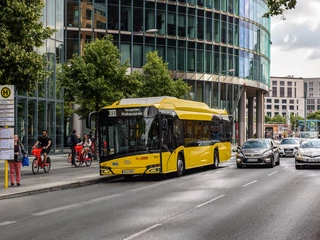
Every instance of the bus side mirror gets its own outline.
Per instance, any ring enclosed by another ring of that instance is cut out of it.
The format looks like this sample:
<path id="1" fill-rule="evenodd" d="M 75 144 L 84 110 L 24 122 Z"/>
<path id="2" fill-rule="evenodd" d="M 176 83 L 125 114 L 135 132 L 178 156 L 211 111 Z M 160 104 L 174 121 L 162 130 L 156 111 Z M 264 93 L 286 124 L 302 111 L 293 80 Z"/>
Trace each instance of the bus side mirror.
<path id="1" fill-rule="evenodd" d="M 92 116 L 96 115 L 97 116 L 98 115 L 98 111 L 94 111 L 96 112 L 90 112 L 86 120 L 86 127 L 90 129 L 91 129 L 91 126 Z"/>
<path id="2" fill-rule="evenodd" d="M 166 130 L 168 125 L 168 120 L 164 118 L 164 119 L 161 120 L 161 126 L 162 130 Z"/>

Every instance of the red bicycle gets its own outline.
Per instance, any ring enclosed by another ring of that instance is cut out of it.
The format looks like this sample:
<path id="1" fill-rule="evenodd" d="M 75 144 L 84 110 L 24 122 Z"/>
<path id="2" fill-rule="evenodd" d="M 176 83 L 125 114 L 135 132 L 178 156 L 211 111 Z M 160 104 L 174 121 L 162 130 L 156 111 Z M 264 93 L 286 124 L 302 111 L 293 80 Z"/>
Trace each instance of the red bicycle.
<path id="1" fill-rule="evenodd" d="M 75 151 L 75 167 L 78 167 L 84 163 L 87 165 L 85 166 L 90 166 L 92 163 L 92 155 L 90 151 L 89 152 L 87 157 L 83 156 L 82 152 L 83 146 L 79 145 L 77 145 L 74 147 Z"/>
<path id="2" fill-rule="evenodd" d="M 47 159 L 46 164 L 45 166 L 42 160 L 41 153 L 41 152 L 43 148 L 34 148 L 33 150 L 32 148 L 32 153 L 35 157 L 32 163 L 32 170 L 33 174 L 37 174 L 38 173 L 40 168 L 42 168 L 46 174 L 47 173 L 50 171 L 51 167 L 51 160 L 49 156 L 47 156 Z"/>

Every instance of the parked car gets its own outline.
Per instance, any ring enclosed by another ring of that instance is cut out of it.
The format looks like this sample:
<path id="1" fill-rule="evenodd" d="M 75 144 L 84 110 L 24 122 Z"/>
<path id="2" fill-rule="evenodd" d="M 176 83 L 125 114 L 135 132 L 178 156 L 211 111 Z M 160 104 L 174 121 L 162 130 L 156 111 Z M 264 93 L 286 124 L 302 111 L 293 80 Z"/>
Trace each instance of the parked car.
<path id="1" fill-rule="evenodd" d="M 236 156 L 236 160 L 237 168 L 242 168 L 243 166 L 254 165 L 265 165 L 270 167 L 274 167 L 274 165 L 280 165 L 280 160 L 279 149 L 275 142 L 271 139 L 259 138 L 249 139 L 240 147 L 238 149 Z"/>
<path id="2" fill-rule="evenodd" d="M 320 166 L 320 139 L 307 139 L 301 143 L 299 147 L 297 147 L 297 152 L 295 156 L 295 165 L 296 169 L 301 169 L 305 167 L 306 166 Z"/>
<path id="3" fill-rule="evenodd" d="M 280 157 L 295 156 L 296 148 L 297 147 L 299 146 L 302 140 L 299 138 L 285 138 L 280 142 L 279 147 L 279 151 Z"/>

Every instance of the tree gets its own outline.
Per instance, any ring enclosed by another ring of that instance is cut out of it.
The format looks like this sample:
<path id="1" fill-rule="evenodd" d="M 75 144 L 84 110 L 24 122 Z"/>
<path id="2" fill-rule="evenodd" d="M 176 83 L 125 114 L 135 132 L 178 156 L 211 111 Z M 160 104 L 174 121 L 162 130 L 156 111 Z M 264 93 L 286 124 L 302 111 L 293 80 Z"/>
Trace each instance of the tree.
<path id="1" fill-rule="evenodd" d="M 265 115 L 265 123 L 269 123 L 270 122 L 272 118 L 267 115 Z"/>
<path id="2" fill-rule="evenodd" d="M 307 117 L 307 119 L 313 119 L 320 120 L 320 111 L 316 111 L 316 112 L 309 113 Z"/>
<path id="3" fill-rule="evenodd" d="M 290 119 L 291 125 L 291 129 L 296 129 L 298 126 L 298 122 L 299 120 L 303 120 L 304 118 L 300 116 L 294 116 L 294 114 L 291 114 Z"/>
<path id="4" fill-rule="evenodd" d="M 65 101 L 75 103 L 81 106 L 75 111 L 81 118 L 85 118 L 90 112 L 99 110 L 103 107 L 128 96 L 137 91 L 137 89 L 140 85 L 138 80 L 125 74 L 129 63 L 121 64 L 119 50 L 113 43 L 112 35 L 110 35 L 102 39 L 97 39 L 92 42 L 85 45 L 83 56 L 74 55 L 70 60 L 63 65 L 59 78 L 61 85 L 65 90 Z"/>
<path id="5" fill-rule="evenodd" d="M 283 117 L 280 115 L 275 115 L 271 120 L 270 122 L 275 123 L 285 123 L 285 117 Z"/>
<path id="6" fill-rule="evenodd" d="M 190 89 L 187 83 L 186 83 L 181 79 L 173 80 L 168 69 L 168 63 L 162 61 L 162 57 L 159 56 L 157 51 L 153 51 L 155 52 L 150 52 L 146 54 L 146 64 L 142 67 L 144 72 L 140 73 L 136 73 L 142 84 L 142 86 L 138 92 L 137 91 L 137 96 L 142 97 L 167 96 L 180 97 L 185 95 Z"/>
<path id="7" fill-rule="evenodd" d="M 284 15 L 284 12 L 291 9 L 294 9 L 297 3 L 297 0 L 267 0 L 267 4 L 269 8 L 269 12 L 266 13 L 262 16 L 265 17 L 269 17 L 281 15 Z"/>
<path id="8" fill-rule="evenodd" d="M 43 45 L 45 39 L 49 38 L 54 32 L 51 28 L 43 28 L 43 24 L 40 19 L 44 5 L 44 1 L 40 0 L 35 0 L 31 1 L 27 0 L 5 0 L 0 2 L 0 84 L 16 85 L 20 91 L 30 91 L 35 89 L 38 81 L 42 81 L 50 73 L 45 68 L 48 63 L 44 61 L 43 56 L 36 53 L 35 48 Z"/>

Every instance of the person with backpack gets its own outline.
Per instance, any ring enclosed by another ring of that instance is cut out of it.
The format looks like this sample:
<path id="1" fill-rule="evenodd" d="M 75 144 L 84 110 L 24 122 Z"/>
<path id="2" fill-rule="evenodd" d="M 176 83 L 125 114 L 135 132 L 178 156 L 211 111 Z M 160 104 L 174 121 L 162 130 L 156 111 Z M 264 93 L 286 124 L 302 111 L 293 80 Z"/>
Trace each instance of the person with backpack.
<path id="1" fill-rule="evenodd" d="M 69 145 L 71 150 L 72 158 L 72 163 L 70 164 L 75 165 L 75 151 L 74 147 L 77 145 L 78 141 L 78 140 L 76 129 L 73 129 L 73 133 L 70 136 L 70 145 Z"/>

